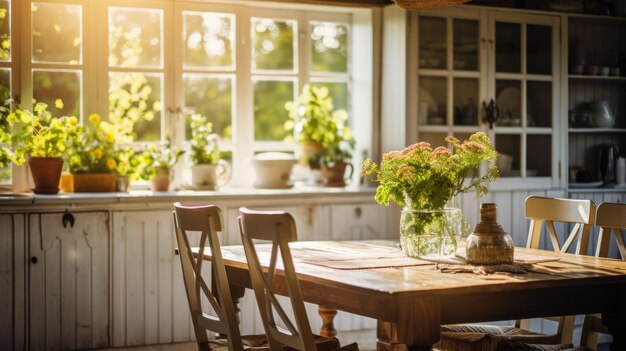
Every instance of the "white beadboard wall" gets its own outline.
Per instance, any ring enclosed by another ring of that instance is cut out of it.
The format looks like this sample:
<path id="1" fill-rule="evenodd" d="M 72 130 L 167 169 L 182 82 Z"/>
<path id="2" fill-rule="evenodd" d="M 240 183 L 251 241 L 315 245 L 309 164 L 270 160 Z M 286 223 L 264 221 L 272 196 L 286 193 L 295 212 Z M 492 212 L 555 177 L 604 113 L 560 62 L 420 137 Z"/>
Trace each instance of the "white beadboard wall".
<path id="1" fill-rule="evenodd" d="M 26 256 L 27 228 L 25 214 L 1 214 L 0 219 L 0 324 L 0 350 L 19 350 L 26 349 L 25 340 L 25 308 L 27 295 L 25 294 L 26 278 Z"/>

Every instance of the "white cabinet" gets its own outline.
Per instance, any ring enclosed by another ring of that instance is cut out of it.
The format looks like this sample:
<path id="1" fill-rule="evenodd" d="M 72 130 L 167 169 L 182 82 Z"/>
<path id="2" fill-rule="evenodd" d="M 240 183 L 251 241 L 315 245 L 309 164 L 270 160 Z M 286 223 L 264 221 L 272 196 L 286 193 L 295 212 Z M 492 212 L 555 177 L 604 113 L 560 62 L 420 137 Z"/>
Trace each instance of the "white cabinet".
<path id="1" fill-rule="evenodd" d="M 96 212 L 66 213 L 32 213 L 28 215 L 29 240 L 28 255 L 30 260 L 28 293 L 29 303 L 29 310 L 28 348 L 36 350 L 101 348 L 109 346 L 109 213 L 102 211 Z"/>
<path id="2" fill-rule="evenodd" d="M 501 171 L 501 180 L 493 186 L 499 189 L 518 188 L 522 180 L 524 185 L 535 189 L 559 186 L 561 86 L 560 51 L 561 16 L 523 13 L 465 7 L 407 12 L 407 87 L 406 91 L 407 119 L 406 123 L 407 143 L 426 141 L 434 147 L 448 145 L 444 138 L 449 135 L 465 141 L 474 131 L 487 131 L 501 156 L 497 165 Z M 489 110 L 493 110 L 494 121 L 488 121 Z M 486 108 L 493 100 L 493 109 Z"/>
<path id="3" fill-rule="evenodd" d="M 385 206 L 376 204 L 342 204 L 340 205 L 330 205 L 330 228 L 332 228 L 332 240 L 365 240 L 388 239 L 395 239 L 399 236 L 397 232 L 392 233 L 388 232 L 388 212 Z"/>
<path id="4" fill-rule="evenodd" d="M 114 347 L 124 346 L 154 344 L 187 341 L 195 339 L 183 282 L 179 258 L 173 251 L 177 247 L 174 232 L 172 210 L 152 210 L 150 211 L 126 211 L 113 213 L 112 268 L 112 343 Z"/>
<path id="5" fill-rule="evenodd" d="M 26 260 L 27 227 L 25 214 L 0 214 L 0 341 L 0 350 L 20 350 L 26 348 L 25 330 L 26 282 Z"/>

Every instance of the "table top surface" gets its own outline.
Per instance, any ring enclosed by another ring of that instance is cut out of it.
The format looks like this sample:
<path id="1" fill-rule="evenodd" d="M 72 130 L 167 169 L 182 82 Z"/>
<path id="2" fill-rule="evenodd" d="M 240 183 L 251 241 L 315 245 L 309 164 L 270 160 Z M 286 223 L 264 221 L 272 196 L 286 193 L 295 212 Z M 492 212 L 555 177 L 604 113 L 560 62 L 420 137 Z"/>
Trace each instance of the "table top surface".
<path id="1" fill-rule="evenodd" d="M 441 273 L 434 264 L 408 267 L 349 270 L 340 270 L 311 263 L 312 259 L 327 259 L 340 256 L 346 259 L 364 257 L 402 255 L 397 242 L 389 240 L 376 241 L 308 241 L 292 242 L 290 246 L 295 266 L 301 282 L 308 282 L 331 287 L 356 289 L 372 294 L 401 294 L 405 293 L 418 294 L 423 293 L 434 294 L 463 294 L 476 292 L 522 290 L 614 283 L 626 283 L 626 262 L 613 259 L 607 259 L 541 250 L 515 248 L 516 252 L 549 258 L 557 258 L 559 260 L 534 264 L 531 272 L 520 274 L 501 273 L 485 275 L 479 275 L 471 273 Z M 233 269 L 247 270 L 246 258 L 242 246 L 222 246 L 222 252 L 226 265 Z M 260 244 L 257 249 L 262 261 L 269 256 L 270 245 Z"/>

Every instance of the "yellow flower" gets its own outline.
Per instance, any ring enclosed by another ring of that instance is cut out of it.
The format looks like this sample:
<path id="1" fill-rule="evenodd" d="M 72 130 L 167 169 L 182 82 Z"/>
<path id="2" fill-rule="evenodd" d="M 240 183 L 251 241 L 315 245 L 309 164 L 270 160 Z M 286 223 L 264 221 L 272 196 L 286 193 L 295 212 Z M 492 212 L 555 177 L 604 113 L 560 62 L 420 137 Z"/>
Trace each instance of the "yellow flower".
<path id="1" fill-rule="evenodd" d="M 102 156 L 103 155 L 102 150 L 98 149 L 94 150 L 91 153 L 92 156 L 97 159 L 100 159 Z"/>
<path id="2" fill-rule="evenodd" d="M 58 109 L 63 109 L 64 105 L 64 104 L 62 100 L 63 99 L 56 99 L 55 102 L 55 107 Z"/>
<path id="3" fill-rule="evenodd" d="M 72 117 L 69 117 L 68 121 L 69 125 L 73 126 L 77 124 L 78 123 L 78 119 L 74 116 L 70 116 Z"/>
<path id="4" fill-rule="evenodd" d="M 96 124 L 100 122 L 100 116 L 98 114 L 94 113 L 89 116 L 89 120 L 91 123 Z"/>
<path id="5" fill-rule="evenodd" d="M 116 166 L 117 165 L 115 160 L 111 158 L 108 158 L 107 161 L 107 167 L 110 169 L 114 169 Z"/>
<path id="6" fill-rule="evenodd" d="M 115 138 L 112 132 L 107 132 L 109 133 L 106 133 L 105 137 L 105 141 L 109 143 L 111 143 L 115 141 Z"/>

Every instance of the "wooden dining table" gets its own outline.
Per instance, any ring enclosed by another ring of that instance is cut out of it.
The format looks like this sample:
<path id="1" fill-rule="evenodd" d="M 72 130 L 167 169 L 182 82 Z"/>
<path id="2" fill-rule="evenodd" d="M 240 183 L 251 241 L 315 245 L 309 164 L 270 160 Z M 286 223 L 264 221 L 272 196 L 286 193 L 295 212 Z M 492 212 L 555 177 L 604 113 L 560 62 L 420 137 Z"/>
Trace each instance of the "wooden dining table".
<path id="1" fill-rule="evenodd" d="M 442 272 L 435 263 L 423 265 L 379 268 L 360 268 L 333 267 L 333 261 L 367 258 L 402 256 L 397 242 L 388 240 L 371 241 L 308 241 L 292 242 L 290 246 L 304 300 L 319 305 L 323 315 L 332 316 L 335 309 L 377 319 L 377 350 L 403 350 L 405 346 L 410 350 L 430 350 L 440 338 L 440 325 L 462 323 L 595 313 L 601 313 L 603 321 L 613 336 L 612 350 L 626 350 L 626 262 L 616 260 L 522 248 L 515 248 L 517 254 L 531 255 L 549 261 L 532 264 L 527 272 L 486 274 Z M 246 288 L 252 288 L 243 246 L 223 246 L 222 250 L 228 276 L 233 293 L 241 297 Z M 285 280 L 278 277 L 275 288 L 278 294 L 287 295 Z M 321 334 L 333 334 L 332 321 L 326 318 Z M 270 245 L 257 246 L 260 258 L 269 257 Z M 210 253 L 204 257 L 210 259 Z"/>

